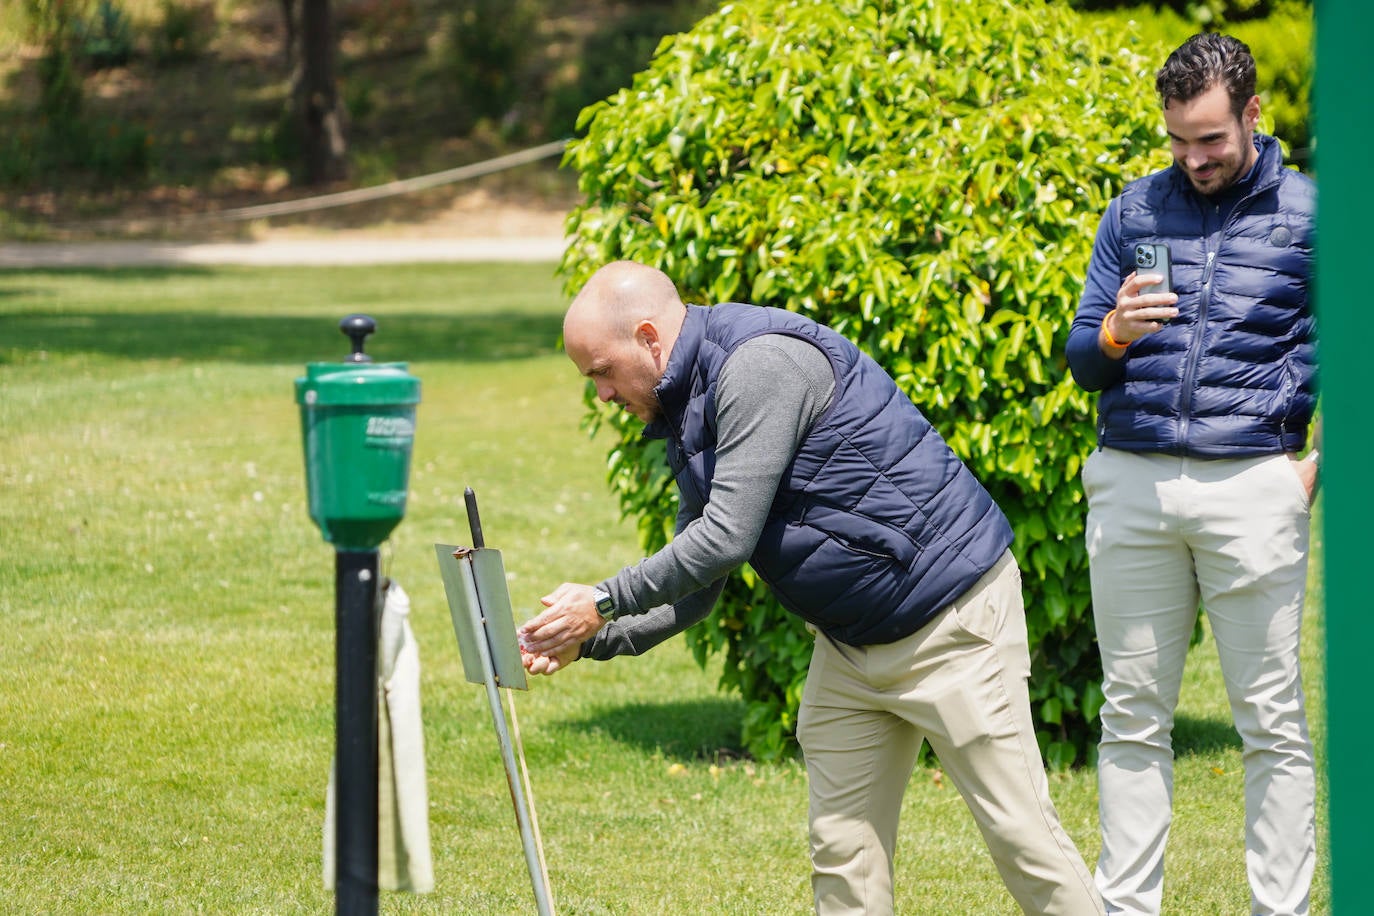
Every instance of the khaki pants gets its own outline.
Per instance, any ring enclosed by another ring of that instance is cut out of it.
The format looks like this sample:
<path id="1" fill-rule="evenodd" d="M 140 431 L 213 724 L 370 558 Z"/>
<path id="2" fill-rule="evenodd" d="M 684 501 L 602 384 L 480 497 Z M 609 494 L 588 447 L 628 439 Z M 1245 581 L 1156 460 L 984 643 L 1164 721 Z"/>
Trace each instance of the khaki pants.
<path id="1" fill-rule="evenodd" d="M 1156 914 L 1161 909 L 1164 850 L 1171 818 L 1173 753 L 1171 735 L 1187 651 L 1201 600 L 1214 635 L 1232 714 L 1244 747 L 1247 866 L 1254 914 L 1281 916 L 1306 913 L 1315 856 L 1315 778 L 1299 666 L 1301 616 L 1305 592 L 1310 515 L 1305 491 L 1285 456 L 1206 460 L 1105 449 L 1091 453 L 1082 477 L 1089 504 L 1087 532 L 1096 625 L 1104 669 L 1103 733 L 1098 757 L 1102 848 L 1095 879 L 1111 913 Z"/>
<path id="2" fill-rule="evenodd" d="M 1010 552 L 957 602 L 912 636 L 892 644 L 858 647 L 839 644 L 819 634 L 801 704 L 798 734 L 809 776 L 813 885 L 817 913 L 876 916 L 893 913 L 893 857 L 902 798 L 923 738 L 927 740 L 972 813 L 1006 885 L 1026 914 L 1101 914 L 1101 904 L 1080 854 L 1062 827 L 1048 793 L 1048 783 L 1034 733 L 1027 690 L 1029 660 L 1019 571 Z M 926 824 L 921 830 L 939 830 L 939 824 Z"/>

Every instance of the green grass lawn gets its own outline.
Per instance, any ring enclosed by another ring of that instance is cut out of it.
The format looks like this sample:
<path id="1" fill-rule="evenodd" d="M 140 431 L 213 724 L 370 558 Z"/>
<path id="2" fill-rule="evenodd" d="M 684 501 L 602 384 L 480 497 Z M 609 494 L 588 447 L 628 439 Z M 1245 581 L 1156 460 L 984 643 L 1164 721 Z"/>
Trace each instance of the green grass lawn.
<path id="1" fill-rule="evenodd" d="M 336 269 L 216 269 L 0 272 L 0 897 L 7 911 L 29 913 L 325 913 L 334 905 L 320 878 L 324 793 L 333 746 L 333 554 L 307 516 L 294 381 L 308 361 L 337 361 L 348 349 L 337 319 L 358 310 L 379 320 L 369 351 L 379 360 L 405 360 L 423 383 L 407 517 L 382 552 L 383 568 L 409 591 L 421 655 L 436 889 L 430 896 L 382 895 L 383 913 L 503 914 L 535 910 L 484 691 L 464 680 L 431 544 L 467 542 L 463 487 L 478 491 L 488 545 L 502 549 L 518 618 L 562 580 L 594 581 L 637 558 L 631 522 L 621 520 L 603 485 L 605 448 L 579 429 L 581 385 L 556 345 L 565 299 L 549 265 L 411 266 Z M 679 638 L 643 658 L 580 664 L 515 696 L 557 910 L 563 914 L 808 913 L 804 772 L 795 764 L 760 765 L 739 757 L 740 703 L 715 691 L 715 672 L 698 671 Z M 1176 815 L 1168 863 L 1167 912 L 1193 915 L 1245 913 L 1241 756 L 1210 641 L 1192 655 L 1179 716 Z M 898 868 L 899 912 L 939 914 L 1014 913 L 957 793 L 931 769 L 914 776 L 905 804 Z M 1051 777 L 1066 826 L 1090 862 L 1098 852 L 1095 775 L 1086 769 Z M 1305 637 L 1308 690 L 1319 754 L 1325 760 L 1320 580 L 1316 576 Z M 1323 841 L 1313 912 L 1329 912 L 1328 856 Z"/>

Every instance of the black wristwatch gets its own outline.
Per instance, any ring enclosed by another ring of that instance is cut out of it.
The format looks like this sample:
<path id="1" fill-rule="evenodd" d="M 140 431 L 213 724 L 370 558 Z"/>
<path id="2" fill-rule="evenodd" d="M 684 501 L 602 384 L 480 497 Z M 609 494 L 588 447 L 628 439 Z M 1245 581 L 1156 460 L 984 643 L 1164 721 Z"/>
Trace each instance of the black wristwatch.
<path id="1" fill-rule="evenodd" d="M 615 602 L 612 596 L 604 590 L 599 588 L 594 588 L 592 596 L 598 613 L 604 620 L 610 620 L 614 618 L 615 614 Z"/>

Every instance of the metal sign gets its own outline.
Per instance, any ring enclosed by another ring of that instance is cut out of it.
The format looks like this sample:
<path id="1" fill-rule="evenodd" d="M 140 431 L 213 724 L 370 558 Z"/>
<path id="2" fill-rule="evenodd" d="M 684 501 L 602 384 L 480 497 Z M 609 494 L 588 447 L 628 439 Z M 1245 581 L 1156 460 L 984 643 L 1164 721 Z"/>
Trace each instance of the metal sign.
<path id="1" fill-rule="evenodd" d="M 526 673 L 521 660 L 501 553 L 496 549 L 435 544 L 435 549 L 462 658 L 465 678 L 472 683 L 483 684 L 487 679 L 483 661 L 483 649 L 489 658 L 497 686 L 528 690 Z"/>
<path id="2" fill-rule="evenodd" d="M 517 726 L 512 737 L 500 695 L 500 687 L 527 689 L 526 675 L 520 655 L 501 553 L 485 546 L 474 493 L 469 487 L 464 495 L 474 544 L 473 548 L 436 544 L 435 548 L 467 680 L 485 685 L 486 691 L 504 763 L 539 916 L 553 916 L 553 905 L 523 752 Z M 510 720 L 514 721 L 513 697 Z"/>

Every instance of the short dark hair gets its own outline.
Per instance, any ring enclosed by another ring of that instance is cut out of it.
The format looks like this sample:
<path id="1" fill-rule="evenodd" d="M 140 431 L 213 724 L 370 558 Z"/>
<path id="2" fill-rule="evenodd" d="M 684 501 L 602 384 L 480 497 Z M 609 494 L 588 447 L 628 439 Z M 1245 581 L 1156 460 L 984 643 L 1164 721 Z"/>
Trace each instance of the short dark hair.
<path id="1" fill-rule="evenodd" d="M 1240 120 L 1245 106 L 1255 94 L 1256 64 L 1248 46 L 1239 40 L 1221 33 L 1205 32 L 1193 36 L 1171 53 L 1156 76 L 1156 90 L 1164 108 L 1172 101 L 1188 102 L 1217 85 L 1224 86 L 1230 99 L 1233 114 Z"/>

